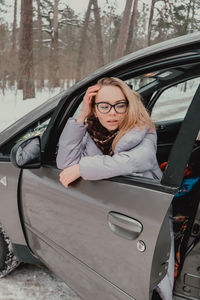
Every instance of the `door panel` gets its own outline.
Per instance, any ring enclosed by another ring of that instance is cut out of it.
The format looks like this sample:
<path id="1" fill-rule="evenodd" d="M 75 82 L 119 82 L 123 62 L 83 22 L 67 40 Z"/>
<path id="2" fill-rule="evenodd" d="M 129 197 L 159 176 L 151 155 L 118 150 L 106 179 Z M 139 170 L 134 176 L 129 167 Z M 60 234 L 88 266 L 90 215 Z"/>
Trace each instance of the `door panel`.
<path id="1" fill-rule="evenodd" d="M 134 186 L 133 183 L 127 184 L 107 180 L 97 181 L 89 181 L 79 180 L 66 189 L 58 182 L 59 170 L 51 168 L 42 168 L 38 170 L 24 170 L 22 184 L 22 204 L 25 223 L 30 230 L 35 232 L 34 240 L 46 239 L 51 247 L 58 246 L 66 251 L 91 270 L 90 284 L 96 286 L 93 282 L 95 278 L 94 272 L 104 278 L 108 284 L 112 283 L 115 290 L 116 286 L 129 295 L 139 300 L 149 299 L 149 287 L 153 288 L 153 285 L 164 277 L 166 271 L 161 274 L 153 274 L 154 282 L 150 282 L 150 276 L 152 269 L 153 254 L 160 229 L 173 196 L 163 192 L 153 190 L 147 187 Z M 108 213 L 114 212 L 139 221 L 142 225 L 143 229 L 137 238 L 130 240 L 115 234 L 109 227 Z M 161 256 L 156 262 L 158 273 L 168 258 L 170 245 L 169 229 L 165 244 L 159 244 Z M 40 249 L 35 242 L 33 243 L 28 232 L 30 246 L 34 252 L 41 256 Z M 67 277 L 67 266 L 61 262 L 63 270 L 63 280 Z M 99 299 L 105 298 L 102 293 Z M 45 261 L 45 253 L 44 252 L 42 257 Z"/>
<path id="2" fill-rule="evenodd" d="M 27 226 L 27 231 L 29 242 L 33 250 L 37 249 L 37 255 L 42 258 L 46 265 L 51 269 L 61 278 L 73 289 L 78 292 L 82 299 L 89 300 L 99 299 L 114 300 L 128 300 L 133 298 L 122 291 L 118 288 L 114 287 L 112 283 L 105 280 L 105 279 L 76 258 L 64 249 L 46 239 L 45 237 L 36 231 L 31 228 Z"/>
<path id="3" fill-rule="evenodd" d="M 160 164 L 167 161 L 169 156 L 169 154 L 173 145 L 180 128 L 181 125 L 183 121 L 182 119 L 180 120 L 175 120 L 158 122 L 156 123 L 157 137 L 157 157 L 159 164 Z"/>

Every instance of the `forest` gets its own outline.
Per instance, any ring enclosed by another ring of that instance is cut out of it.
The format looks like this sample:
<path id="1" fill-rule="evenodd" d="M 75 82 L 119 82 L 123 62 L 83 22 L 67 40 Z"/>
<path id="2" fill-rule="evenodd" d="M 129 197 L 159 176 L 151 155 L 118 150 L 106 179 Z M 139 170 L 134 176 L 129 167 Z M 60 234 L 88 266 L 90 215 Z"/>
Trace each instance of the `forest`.
<path id="1" fill-rule="evenodd" d="M 66 88 L 107 63 L 144 47 L 175 37 L 199 31 L 200 27 L 200 0 L 124 0 L 124 9 L 121 14 L 117 14 L 117 4 L 119 0 L 107 0 L 103 6 L 98 4 L 98 0 L 86 0 L 87 8 L 84 15 L 77 14 L 70 6 L 67 1 L 57 0 L 13 0 L 14 6 L 12 19 L 8 22 L 5 17 L 6 13 L 10 8 L 5 0 L 0 0 L 0 89 L 3 93 L 6 88 L 22 89 L 23 93 L 23 99 L 34 98 L 36 89 L 41 89 L 45 86 L 50 89 L 58 87 Z M 16 11 L 20 10 L 19 17 Z"/>

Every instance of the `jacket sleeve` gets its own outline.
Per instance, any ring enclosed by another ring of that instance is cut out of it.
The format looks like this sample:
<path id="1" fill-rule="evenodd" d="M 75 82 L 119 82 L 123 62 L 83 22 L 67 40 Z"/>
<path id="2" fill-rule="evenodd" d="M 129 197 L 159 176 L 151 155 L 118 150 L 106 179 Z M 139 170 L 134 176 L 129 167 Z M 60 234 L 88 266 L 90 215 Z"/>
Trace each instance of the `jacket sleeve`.
<path id="1" fill-rule="evenodd" d="M 142 142 L 138 145 L 132 149 L 128 151 L 124 151 L 117 153 L 112 156 L 105 155 L 101 156 L 102 155 L 96 155 L 92 157 L 82 157 L 79 163 L 80 165 L 80 173 L 82 178 L 89 180 L 97 180 L 114 177 L 114 176 L 129 175 L 133 173 L 142 173 L 151 170 L 155 167 L 156 161 L 156 150 L 154 144 L 152 140 L 148 138 L 144 138 Z"/>
<path id="2" fill-rule="evenodd" d="M 59 145 L 58 152 L 56 160 L 58 169 L 63 169 L 73 164 L 79 163 L 80 158 L 85 146 L 85 144 L 84 140 L 86 132 L 87 126 L 87 124 L 82 124 L 78 123 L 75 119 L 71 118 L 70 117 L 64 128 L 59 140 Z"/>

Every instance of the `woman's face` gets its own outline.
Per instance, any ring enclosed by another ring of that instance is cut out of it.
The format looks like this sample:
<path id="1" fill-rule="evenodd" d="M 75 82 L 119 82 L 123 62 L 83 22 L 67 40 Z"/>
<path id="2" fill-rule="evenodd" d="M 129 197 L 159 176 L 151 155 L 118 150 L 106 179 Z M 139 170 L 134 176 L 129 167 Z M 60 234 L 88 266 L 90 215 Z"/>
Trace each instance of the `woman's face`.
<path id="1" fill-rule="evenodd" d="M 94 111 L 95 115 L 99 120 L 102 126 L 104 126 L 107 130 L 111 131 L 117 129 L 125 117 L 127 112 L 123 112 L 123 108 L 124 102 L 126 102 L 127 101 L 124 94 L 122 92 L 120 88 L 116 86 L 102 86 L 100 90 L 98 92 L 95 98 L 95 106 Z M 97 105 L 99 105 L 99 110 L 100 108 L 100 104 L 103 110 L 108 108 L 108 105 L 105 104 L 108 103 L 112 105 L 119 103 L 118 107 L 116 109 L 123 113 L 117 113 L 113 106 L 111 109 L 108 113 L 102 113 L 98 110 Z M 103 102 L 105 103 L 99 104 L 97 103 Z"/>

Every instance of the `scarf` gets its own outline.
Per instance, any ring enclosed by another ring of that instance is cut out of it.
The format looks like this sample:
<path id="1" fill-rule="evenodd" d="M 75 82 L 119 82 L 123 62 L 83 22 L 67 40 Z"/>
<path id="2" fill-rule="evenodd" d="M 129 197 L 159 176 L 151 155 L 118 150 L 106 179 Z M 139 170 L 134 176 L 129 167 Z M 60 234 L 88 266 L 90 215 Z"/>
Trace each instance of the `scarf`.
<path id="1" fill-rule="evenodd" d="M 87 120 L 88 126 L 87 130 L 91 137 L 94 142 L 97 146 L 103 153 L 104 155 L 108 155 L 112 156 L 113 155 L 112 144 L 113 141 L 118 132 L 118 129 L 112 131 L 108 131 L 105 127 L 102 126 L 98 119 L 93 115 L 91 115 Z"/>

